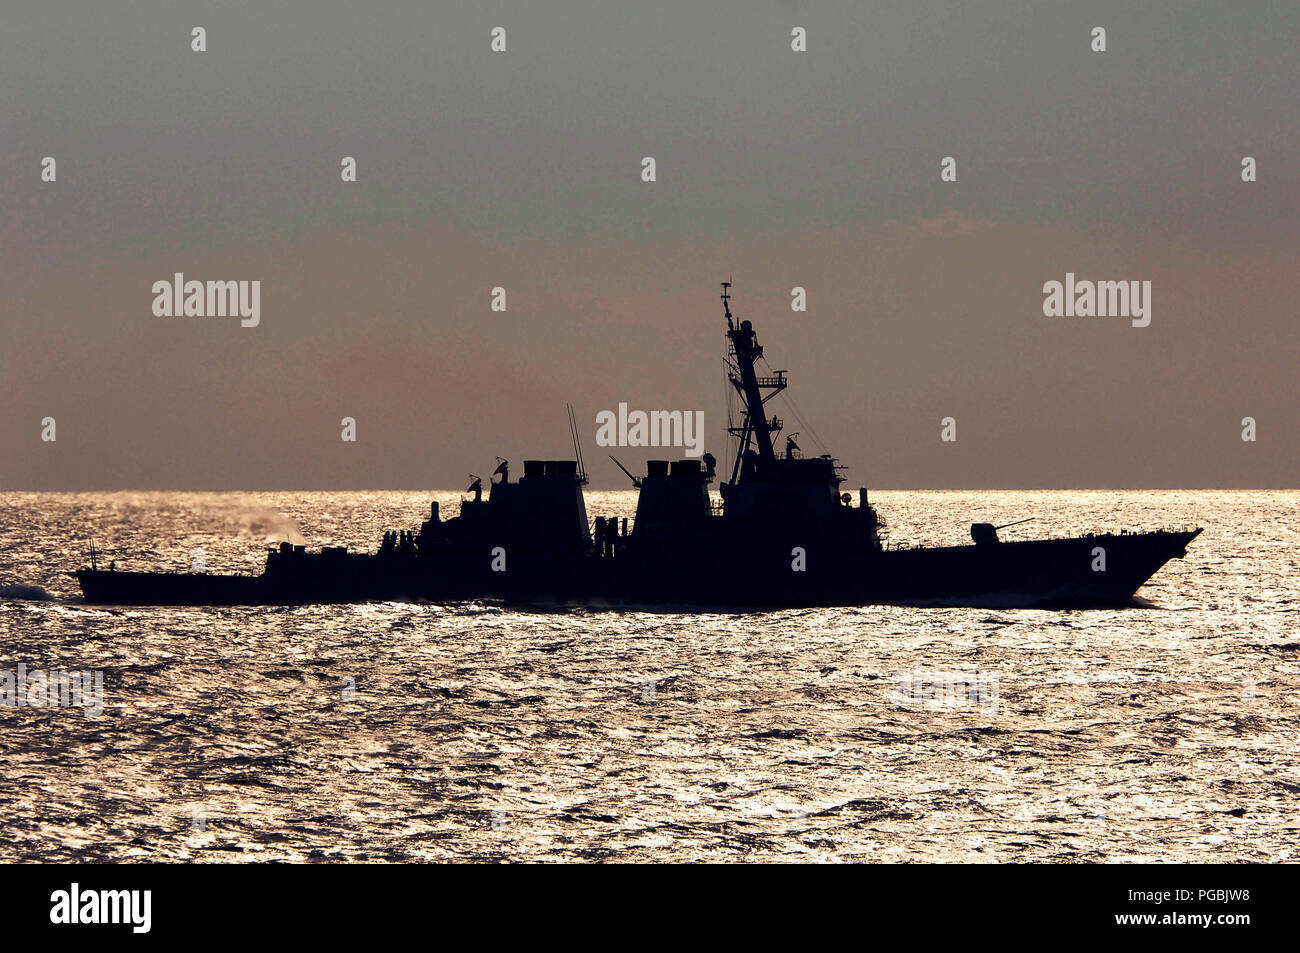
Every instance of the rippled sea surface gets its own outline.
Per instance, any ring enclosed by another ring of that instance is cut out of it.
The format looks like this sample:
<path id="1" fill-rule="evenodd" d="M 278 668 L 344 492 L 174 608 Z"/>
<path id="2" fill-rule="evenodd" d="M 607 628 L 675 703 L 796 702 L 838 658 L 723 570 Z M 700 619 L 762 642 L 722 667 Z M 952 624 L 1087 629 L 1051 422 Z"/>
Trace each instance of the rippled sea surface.
<path id="1" fill-rule="evenodd" d="M 281 539 L 373 549 L 385 528 L 417 527 L 433 497 L 452 515 L 457 493 L 0 494 L 0 670 L 102 671 L 103 714 L 75 707 L 0 706 L 0 860 L 395 861 L 423 860 L 830 861 L 1294 861 L 1300 841 L 1300 580 L 1300 492 L 881 492 L 873 495 L 897 542 L 964 543 L 970 522 L 1037 518 L 1005 538 L 1195 523 L 1206 532 L 1140 591 L 1149 608 L 1065 612 L 879 607 L 750 613 L 524 612 L 493 605 L 381 604 L 273 609 L 121 609 L 84 606 L 69 571 L 83 565 L 91 538 L 121 568 L 183 568 L 198 554 L 213 571 L 260 571 L 265 546 Z M 632 515 L 632 493 L 588 493 L 589 515 Z"/>

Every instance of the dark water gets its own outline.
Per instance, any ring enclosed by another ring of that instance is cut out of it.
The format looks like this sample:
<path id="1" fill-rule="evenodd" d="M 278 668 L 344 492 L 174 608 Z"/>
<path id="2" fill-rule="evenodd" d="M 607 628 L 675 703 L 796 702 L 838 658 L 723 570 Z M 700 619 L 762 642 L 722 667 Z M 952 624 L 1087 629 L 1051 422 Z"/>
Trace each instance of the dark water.
<path id="1" fill-rule="evenodd" d="M 198 554 L 212 570 L 258 570 L 266 543 L 283 538 L 373 548 L 383 528 L 417 526 L 430 494 L 0 494 L 0 671 L 101 671 L 103 714 L 75 706 L 0 706 L 0 860 L 581 860 L 1294 860 L 1300 800 L 1299 492 L 876 493 L 897 542 L 961 543 L 971 521 L 1003 522 L 1034 514 L 1038 521 L 1006 532 L 1015 539 L 1108 528 L 1203 524 L 1207 532 L 1140 592 L 1154 608 L 1064 612 L 879 607 L 704 615 L 567 611 L 529 614 L 487 605 L 380 604 L 286 609 L 108 609 L 83 606 L 68 571 L 82 564 L 90 537 L 122 567 L 185 567 Z M 628 512 L 631 493 L 591 494 L 591 515 Z M 458 495 L 436 494 L 449 515 Z"/>

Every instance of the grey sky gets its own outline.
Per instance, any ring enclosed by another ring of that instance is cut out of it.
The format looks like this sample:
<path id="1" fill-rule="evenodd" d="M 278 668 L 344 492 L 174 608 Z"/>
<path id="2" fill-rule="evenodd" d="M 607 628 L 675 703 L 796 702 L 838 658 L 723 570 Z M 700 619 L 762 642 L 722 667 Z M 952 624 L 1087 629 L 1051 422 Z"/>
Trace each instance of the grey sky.
<path id="1" fill-rule="evenodd" d="M 1293 3 L 395 3 L 45 3 L 5 13 L 0 34 L 0 375 L 0 488 L 411 488 L 455 486 L 504 457 L 567 455 L 564 402 L 576 405 L 596 486 L 627 483 L 591 442 L 599 409 L 704 409 L 713 453 L 723 457 L 722 325 L 716 283 L 734 273 L 735 310 L 754 321 L 774 367 L 789 368 L 794 400 L 858 483 L 882 487 L 1297 486 L 1297 325 L 1300 5 Z M 1121 318 L 1045 318 L 1041 285 L 1070 271 L 1084 278 L 1152 280 L 1153 324 L 1140 330 Z M 151 284 L 179 270 L 191 278 L 262 281 L 261 326 L 244 330 L 236 319 L 153 317 Z M 939 160 L 957 157 L 958 183 L 939 182 Z M 792 286 L 808 288 L 808 313 L 789 311 Z M 941 417 L 957 418 L 958 442 L 939 442 Z M 1259 182 L 1240 181 L 1243 155 L 1258 158 Z M 340 182 L 342 156 L 358 158 L 358 182 Z M 490 288 L 507 288 L 509 311 L 489 311 Z M 808 29 L 808 53 L 790 51 L 791 27 Z M 491 27 L 507 28 L 508 52 L 489 51 Z M 340 441 L 341 417 L 357 418 L 358 443 Z M 57 158 L 58 182 L 40 182 L 40 159 Z M 1089 50 L 1091 27 L 1107 28 L 1107 53 Z M 658 160 L 658 182 L 639 181 L 644 155 Z M 208 52 L 189 50 L 193 26 L 206 27 Z M 1240 440 L 1242 417 L 1258 419 L 1258 442 Z M 42 443 L 40 420 L 56 417 L 58 441 Z"/>

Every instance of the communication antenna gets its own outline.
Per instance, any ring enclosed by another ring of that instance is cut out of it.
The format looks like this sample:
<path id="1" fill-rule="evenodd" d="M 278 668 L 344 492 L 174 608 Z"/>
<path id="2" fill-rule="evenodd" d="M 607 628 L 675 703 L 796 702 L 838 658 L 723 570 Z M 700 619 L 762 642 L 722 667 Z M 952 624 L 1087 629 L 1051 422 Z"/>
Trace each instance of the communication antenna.
<path id="1" fill-rule="evenodd" d="M 628 470 L 625 466 L 612 455 L 610 455 L 610 458 L 632 481 L 634 488 L 640 489 L 642 485 L 642 481 Z"/>
<path id="2" fill-rule="evenodd" d="M 568 418 L 577 465 L 579 482 L 583 485 L 589 483 L 585 468 L 574 412 L 571 404 L 566 404 Z"/>

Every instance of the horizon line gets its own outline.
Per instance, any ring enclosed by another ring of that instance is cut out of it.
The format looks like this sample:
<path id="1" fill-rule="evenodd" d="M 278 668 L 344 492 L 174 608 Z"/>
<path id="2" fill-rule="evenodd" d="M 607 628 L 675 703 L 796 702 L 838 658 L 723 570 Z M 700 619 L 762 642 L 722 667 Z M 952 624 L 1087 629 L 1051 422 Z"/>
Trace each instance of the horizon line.
<path id="1" fill-rule="evenodd" d="M 186 488 L 164 487 L 124 487 L 81 489 L 37 489 L 12 487 L 0 489 L 0 493 L 47 493 L 70 494 L 99 493 L 336 493 L 359 492 L 424 493 L 449 493 L 468 494 L 468 490 L 449 488 L 354 487 L 312 488 Z M 875 492 L 1094 492 L 1098 491 L 1121 492 L 1300 492 L 1300 486 L 1272 486 L 1138 487 L 1134 486 L 1024 487 L 866 487 L 868 494 Z M 640 492 L 635 488 L 612 488 L 586 487 L 594 492 Z"/>

